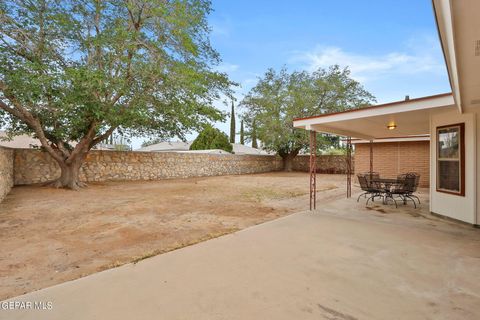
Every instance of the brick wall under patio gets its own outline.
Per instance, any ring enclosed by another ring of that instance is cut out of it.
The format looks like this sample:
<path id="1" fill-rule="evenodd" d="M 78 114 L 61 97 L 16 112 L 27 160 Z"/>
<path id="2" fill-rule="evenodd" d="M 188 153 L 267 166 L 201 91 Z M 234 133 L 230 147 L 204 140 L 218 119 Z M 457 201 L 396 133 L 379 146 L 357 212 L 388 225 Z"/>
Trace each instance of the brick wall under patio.
<path id="1" fill-rule="evenodd" d="M 373 144 L 373 168 L 375 172 L 379 172 L 382 177 L 390 178 L 394 178 L 399 174 L 409 172 L 417 172 L 420 176 L 419 187 L 429 187 L 429 175 L 430 171 L 429 156 L 429 141 L 410 141 L 408 142 L 385 142 Z M 370 147 L 369 143 L 355 144 L 355 173 L 368 172 L 370 165 Z"/>

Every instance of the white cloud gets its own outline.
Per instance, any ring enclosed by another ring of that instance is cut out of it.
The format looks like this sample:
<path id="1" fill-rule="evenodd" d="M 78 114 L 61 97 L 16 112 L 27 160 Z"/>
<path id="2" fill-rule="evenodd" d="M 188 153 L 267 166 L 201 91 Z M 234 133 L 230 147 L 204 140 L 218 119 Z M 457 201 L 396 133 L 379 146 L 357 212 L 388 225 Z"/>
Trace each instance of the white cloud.
<path id="1" fill-rule="evenodd" d="M 377 80 L 386 76 L 391 77 L 397 75 L 411 75 L 423 73 L 431 73 L 440 74 L 445 72 L 444 63 L 437 43 L 432 46 L 432 39 L 422 37 L 423 41 L 419 39 L 412 40 L 408 42 L 403 51 L 396 51 L 381 55 L 372 55 L 350 52 L 346 51 L 341 48 L 333 46 L 317 46 L 314 50 L 294 54 L 292 61 L 302 63 L 303 67 L 311 71 L 321 67 L 325 68 L 335 64 L 350 68 L 352 77 L 361 82 L 367 82 L 373 80 Z"/>
<path id="2" fill-rule="evenodd" d="M 223 62 L 221 64 L 216 67 L 216 70 L 220 72 L 225 72 L 227 73 L 236 71 L 239 69 L 239 65 Z"/>

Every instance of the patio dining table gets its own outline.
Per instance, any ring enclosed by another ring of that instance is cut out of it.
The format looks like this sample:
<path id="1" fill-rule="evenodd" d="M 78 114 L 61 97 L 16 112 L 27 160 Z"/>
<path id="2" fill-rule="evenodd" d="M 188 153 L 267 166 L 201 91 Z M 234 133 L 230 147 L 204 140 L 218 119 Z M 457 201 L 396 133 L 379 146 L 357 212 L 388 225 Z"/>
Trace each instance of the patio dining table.
<path id="1" fill-rule="evenodd" d="M 386 178 L 375 178 L 377 179 L 372 179 L 372 183 L 375 187 L 380 189 L 385 194 L 383 197 L 383 203 L 387 205 L 387 198 L 390 198 L 396 203 L 392 195 L 392 187 L 402 183 L 402 179 Z"/>
<path id="2" fill-rule="evenodd" d="M 391 190 L 390 189 L 393 184 L 394 185 L 401 183 L 402 181 L 401 179 L 389 178 L 375 178 L 377 179 L 372 179 L 372 183 L 375 184 L 383 189 Z"/>

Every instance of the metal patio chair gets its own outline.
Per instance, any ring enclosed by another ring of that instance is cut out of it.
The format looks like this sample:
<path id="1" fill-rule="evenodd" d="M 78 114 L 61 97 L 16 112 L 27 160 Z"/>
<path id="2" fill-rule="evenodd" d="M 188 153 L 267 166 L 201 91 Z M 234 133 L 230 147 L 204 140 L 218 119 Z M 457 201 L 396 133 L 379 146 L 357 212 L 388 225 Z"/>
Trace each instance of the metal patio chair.
<path id="1" fill-rule="evenodd" d="M 380 176 L 378 172 L 368 172 L 361 174 L 357 174 L 358 177 L 358 175 L 362 175 L 366 178 L 368 187 L 369 186 L 372 186 L 372 181 L 370 180 L 376 180 L 380 178 Z M 358 202 L 361 196 L 365 196 L 363 197 L 366 198 L 366 196 L 370 194 L 370 193 L 362 189 L 363 193 L 358 196 L 357 201 Z M 367 188 L 366 186 L 365 188 Z"/>
<path id="2" fill-rule="evenodd" d="M 409 175 L 414 175 L 415 177 L 415 181 L 413 187 L 410 191 L 408 195 L 410 198 L 414 198 L 417 199 L 418 203 L 419 204 L 420 204 L 420 200 L 418 196 L 414 195 L 415 191 L 416 193 L 419 185 L 420 175 L 414 172 L 410 172 L 406 174 Z"/>
<path id="3" fill-rule="evenodd" d="M 371 184 L 372 184 L 372 181 L 380 179 L 380 174 L 377 172 L 367 172 L 363 174 L 366 178 L 368 183 Z"/>
<path id="4" fill-rule="evenodd" d="M 408 199 L 413 202 L 415 209 L 416 207 L 415 197 L 419 201 L 418 197 L 412 194 L 416 191 L 418 185 L 419 179 L 419 175 L 414 173 L 409 173 L 401 175 L 397 176 L 398 183 L 392 187 L 390 194 L 402 199 L 405 205 Z"/>
<path id="5" fill-rule="evenodd" d="M 370 198 L 373 202 L 376 197 L 381 197 L 383 198 L 382 190 L 381 189 L 376 187 L 375 183 L 372 181 L 369 183 L 365 175 L 366 174 L 358 174 L 357 177 L 361 188 L 363 192 L 357 199 L 357 203 L 362 195 L 366 196 L 365 197 L 369 196 L 366 202 L 367 206 Z"/>

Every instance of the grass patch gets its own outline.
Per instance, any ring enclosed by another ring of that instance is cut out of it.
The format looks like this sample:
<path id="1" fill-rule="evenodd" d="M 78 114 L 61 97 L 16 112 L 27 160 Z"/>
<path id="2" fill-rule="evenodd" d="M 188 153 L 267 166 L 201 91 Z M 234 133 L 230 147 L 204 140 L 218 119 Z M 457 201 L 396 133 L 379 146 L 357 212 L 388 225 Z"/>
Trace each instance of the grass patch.
<path id="1" fill-rule="evenodd" d="M 309 194 L 305 190 L 301 189 L 278 189 L 263 187 L 258 187 L 256 188 L 251 188 L 248 190 L 241 193 L 241 197 L 248 200 L 258 202 L 265 200 L 279 200 L 293 198 Z M 321 192 L 329 190 L 337 189 L 337 186 L 333 185 L 329 185 L 317 186 L 317 192 Z"/>
<path id="2" fill-rule="evenodd" d="M 228 234 L 238 231 L 241 228 L 230 228 L 228 229 L 209 233 L 199 238 L 193 239 L 189 241 L 185 242 L 178 243 L 169 248 L 159 249 L 148 251 L 138 256 L 133 257 L 124 261 L 116 261 L 101 268 L 101 270 L 105 270 L 122 266 L 123 265 L 131 263 L 136 264 L 143 260 L 165 253 L 196 244 L 205 241 L 219 237 Z"/>

